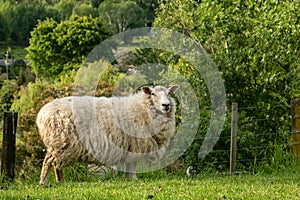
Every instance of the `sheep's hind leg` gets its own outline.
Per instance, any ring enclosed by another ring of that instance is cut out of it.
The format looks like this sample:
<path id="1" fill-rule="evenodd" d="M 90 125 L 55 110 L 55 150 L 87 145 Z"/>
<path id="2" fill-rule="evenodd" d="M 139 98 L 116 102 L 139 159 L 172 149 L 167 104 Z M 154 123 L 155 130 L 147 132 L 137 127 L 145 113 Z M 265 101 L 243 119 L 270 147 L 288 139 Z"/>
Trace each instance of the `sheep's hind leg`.
<path id="1" fill-rule="evenodd" d="M 133 163 L 127 163 L 126 166 L 126 178 L 131 179 L 136 179 L 136 162 L 131 162 Z"/>
<path id="2" fill-rule="evenodd" d="M 51 154 L 51 152 L 47 152 L 47 153 L 44 159 L 42 168 L 40 178 L 40 183 L 41 185 L 46 183 L 48 181 L 48 177 L 50 170 L 51 165 L 54 159 L 54 158 Z"/>
<path id="3" fill-rule="evenodd" d="M 54 166 L 54 170 L 57 183 L 58 182 L 63 182 L 63 174 L 62 169 L 57 168 L 59 167 Z"/>

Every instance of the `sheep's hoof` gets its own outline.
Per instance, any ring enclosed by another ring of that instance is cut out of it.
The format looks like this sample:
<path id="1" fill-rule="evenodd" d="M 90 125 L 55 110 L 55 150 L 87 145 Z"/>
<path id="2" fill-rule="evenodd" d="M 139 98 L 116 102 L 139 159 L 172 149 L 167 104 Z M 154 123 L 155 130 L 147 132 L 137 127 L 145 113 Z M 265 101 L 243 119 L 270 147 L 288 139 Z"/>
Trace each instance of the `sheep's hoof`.
<path id="1" fill-rule="evenodd" d="M 47 182 L 44 181 L 41 181 L 40 180 L 39 185 L 43 185 Z"/>
<path id="2" fill-rule="evenodd" d="M 137 173 L 134 173 L 126 172 L 126 174 L 125 178 L 131 180 L 136 180 L 137 179 L 136 174 Z"/>

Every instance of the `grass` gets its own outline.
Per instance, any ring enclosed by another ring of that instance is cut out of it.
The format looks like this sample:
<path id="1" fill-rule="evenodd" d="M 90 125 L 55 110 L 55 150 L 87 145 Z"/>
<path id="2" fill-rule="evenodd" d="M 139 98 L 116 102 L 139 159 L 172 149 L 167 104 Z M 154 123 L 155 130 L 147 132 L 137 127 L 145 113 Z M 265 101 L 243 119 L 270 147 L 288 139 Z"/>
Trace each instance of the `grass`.
<path id="1" fill-rule="evenodd" d="M 200 175 L 190 178 L 183 176 L 169 176 L 165 175 L 157 176 L 150 176 L 140 175 L 138 180 L 125 180 L 120 176 L 113 178 L 107 178 L 100 180 L 94 179 L 90 181 L 73 181 L 67 180 L 63 183 L 56 183 L 52 180 L 47 184 L 43 186 L 38 186 L 38 180 L 29 180 L 22 182 L 9 183 L 0 190 L 0 196 L 4 199 L 300 199 L 300 174 L 298 169 L 289 169 L 291 170 L 269 174 L 253 175 L 245 174 L 229 176 L 219 175 Z"/>
<path id="2" fill-rule="evenodd" d="M 12 46 L 10 45 L 0 44 L 0 59 L 5 59 L 5 51 L 7 51 L 9 47 L 10 48 L 11 48 L 12 53 L 13 57 L 14 60 L 25 59 L 26 54 L 27 56 L 27 50 L 26 52 L 25 47 L 12 45 Z"/>

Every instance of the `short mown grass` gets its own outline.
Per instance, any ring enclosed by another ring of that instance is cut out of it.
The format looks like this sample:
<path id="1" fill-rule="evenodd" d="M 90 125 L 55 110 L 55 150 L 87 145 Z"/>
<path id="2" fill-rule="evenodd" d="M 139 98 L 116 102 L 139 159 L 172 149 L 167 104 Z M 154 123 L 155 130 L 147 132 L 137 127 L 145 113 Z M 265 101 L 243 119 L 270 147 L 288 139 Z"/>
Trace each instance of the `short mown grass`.
<path id="1" fill-rule="evenodd" d="M 42 186 L 38 185 L 38 180 L 16 181 L 13 183 L 7 183 L 2 185 L 0 192 L 1 199 L 300 199 L 300 174 L 297 168 L 287 170 L 269 174 L 249 175 L 251 174 L 229 175 L 216 174 L 202 175 L 197 175 L 192 177 L 169 175 L 161 175 L 157 176 L 153 173 L 149 175 L 139 175 L 139 180 L 125 180 L 122 175 L 114 178 L 107 178 L 79 181 L 75 181 L 67 180 L 63 183 L 55 183 L 51 178 L 50 182 Z"/>

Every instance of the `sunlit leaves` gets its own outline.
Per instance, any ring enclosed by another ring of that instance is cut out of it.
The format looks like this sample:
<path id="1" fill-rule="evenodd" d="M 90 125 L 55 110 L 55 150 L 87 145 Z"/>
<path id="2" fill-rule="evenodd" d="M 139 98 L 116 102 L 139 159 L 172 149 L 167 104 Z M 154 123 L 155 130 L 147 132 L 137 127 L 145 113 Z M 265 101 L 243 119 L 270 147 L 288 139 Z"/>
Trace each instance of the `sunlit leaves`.
<path id="1" fill-rule="evenodd" d="M 102 2 L 99 7 L 99 15 L 102 20 L 106 22 L 106 23 L 113 33 L 117 34 L 125 31 L 129 28 L 134 28 L 143 26 L 146 23 L 144 10 L 134 1 L 127 1 L 115 0 L 113 1 L 107 0 L 103 2 Z"/>
<path id="2" fill-rule="evenodd" d="M 27 48 L 28 52 L 27 58 L 29 59 L 34 71 L 38 76 L 54 78 L 61 74 L 72 70 L 75 64 L 80 64 L 88 53 L 97 45 L 109 36 L 109 34 L 104 28 L 99 18 L 73 16 L 68 20 L 58 23 L 52 19 L 48 19 L 44 21 L 40 21 L 32 33 L 32 36 L 30 40 L 30 46 Z"/>
<path id="3" fill-rule="evenodd" d="M 226 88 L 229 108 L 232 102 L 238 102 L 241 109 L 251 107 L 256 111 L 245 109 L 243 115 L 244 119 L 265 119 L 252 122 L 251 130 L 245 126 L 239 127 L 239 136 L 247 141 L 241 145 L 257 144 L 261 141 L 249 140 L 244 133 L 250 132 L 257 134 L 274 132 L 278 133 L 275 138 L 266 134 L 262 141 L 268 144 L 278 141 L 284 143 L 290 141 L 288 136 L 280 133 L 291 131 L 289 100 L 300 96 L 299 78 L 300 48 L 300 3 L 295 1 L 253 1 L 249 0 L 243 1 L 224 1 L 204 0 L 200 2 L 192 0 L 167 0 L 161 5 L 155 21 L 155 26 L 170 28 L 177 30 L 191 37 L 206 49 L 222 73 Z M 268 157 L 271 150 L 263 149 L 260 154 Z M 225 129 L 224 134 L 228 134 Z"/>

